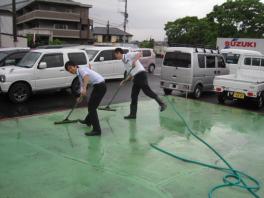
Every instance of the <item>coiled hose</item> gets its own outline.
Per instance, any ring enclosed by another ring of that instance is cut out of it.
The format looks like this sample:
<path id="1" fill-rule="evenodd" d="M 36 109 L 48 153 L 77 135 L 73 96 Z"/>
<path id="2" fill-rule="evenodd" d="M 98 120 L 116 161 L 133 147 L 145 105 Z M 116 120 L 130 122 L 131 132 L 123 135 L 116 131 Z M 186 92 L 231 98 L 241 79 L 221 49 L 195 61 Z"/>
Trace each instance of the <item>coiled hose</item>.
<path id="1" fill-rule="evenodd" d="M 210 189 L 208 193 L 208 197 L 211 198 L 213 197 L 213 193 L 218 189 L 224 188 L 227 187 L 237 187 L 246 190 L 254 196 L 254 197 L 259 198 L 259 197 L 260 196 L 255 193 L 260 189 L 260 184 L 258 180 L 252 177 L 241 171 L 235 169 L 226 161 L 222 155 L 218 152 L 209 144 L 201 138 L 195 134 L 186 121 L 176 108 L 174 104 L 170 101 L 168 97 L 166 97 L 168 102 L 172 108 L 174 112 L 178 115 L 188 130 L 194 137 L 200 141 L 216 154 L 222 161 L 226 164 L 227 168 L 201 162 L 195 160 L 191 160 L 180 156 L 166 150 L 154 144 L 150 144 L 153 148 L 165 154 L 182 161 L 214 169 L 228 173 L 223 177 L 223 183 L 216 186 Z M 244 180 L 248 180 L 250 181 L 255 185 L 250 185 Z"/>

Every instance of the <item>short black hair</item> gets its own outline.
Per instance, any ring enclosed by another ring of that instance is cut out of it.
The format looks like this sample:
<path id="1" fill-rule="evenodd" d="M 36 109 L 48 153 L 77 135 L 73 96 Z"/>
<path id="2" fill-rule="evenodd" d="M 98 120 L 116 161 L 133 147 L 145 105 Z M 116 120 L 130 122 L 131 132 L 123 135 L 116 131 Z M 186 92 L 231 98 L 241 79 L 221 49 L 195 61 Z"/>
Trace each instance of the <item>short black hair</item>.
<path id="1" fill-rule="evenodd" d="M 65 63 L 65 70 L 68 71 L 69 71 L 68 68 L 71 67 L 76 67 L 77 66 L 73 61 L 69 61 Z"/>
<path id="2" fill-rule="evenodd" d="M 124 50 L 121 48 L 116 48 L 114 51 L 114 53 L 119 53 L 124 54 Z"/>

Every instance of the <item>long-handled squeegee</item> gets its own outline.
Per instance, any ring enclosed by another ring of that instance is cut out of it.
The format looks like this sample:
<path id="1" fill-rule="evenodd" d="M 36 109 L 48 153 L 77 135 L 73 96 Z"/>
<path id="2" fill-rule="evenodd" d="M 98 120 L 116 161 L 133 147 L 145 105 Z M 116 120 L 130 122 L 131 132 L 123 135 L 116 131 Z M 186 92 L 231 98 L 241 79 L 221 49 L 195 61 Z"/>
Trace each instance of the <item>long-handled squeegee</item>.
<path id="1" fill-rule="evenodd" d="M 118 93 L 122 86 L 123 85 L 119 85 L 118 89 L 116 91 L 110 101 L 107 105 L 108 106 L 102 107 L 97 108 L 100 110 L 112 111 L 116 111 L 117 110 L 112 108 L 109 106 L 113 103 L 112 102 Z"/>
<path id="2" fill-rule="evenodd" d="M 110 106 L 112 103 L 114 99 L 119 92 L 122 87 L 122 85 L 119 85 L 119 86 L 113 96 L 110 101 L 107 105 L 108 106 L 102 107 L 97 108 L 100 110 L 112 111 L 116 111 L 117 110 L 110 107 Z M 134 68 L 133 66 L 129 71 L 124 81 L 126 81 L 128 79 L 131 72 Z"/>
<path id="3" fill-rule="evenodd" d="M 78 122 L 78 119 L 74 120 L 69 120 L 69 118 L 73 111 L 77 106 L 79 102 L 77 101 L 76 101 L 70 112 L 69 112 L 67 116 L 64 120 L 56 122 L 53 123 L 56 124 L 61 124 L 74 123 Z"/>

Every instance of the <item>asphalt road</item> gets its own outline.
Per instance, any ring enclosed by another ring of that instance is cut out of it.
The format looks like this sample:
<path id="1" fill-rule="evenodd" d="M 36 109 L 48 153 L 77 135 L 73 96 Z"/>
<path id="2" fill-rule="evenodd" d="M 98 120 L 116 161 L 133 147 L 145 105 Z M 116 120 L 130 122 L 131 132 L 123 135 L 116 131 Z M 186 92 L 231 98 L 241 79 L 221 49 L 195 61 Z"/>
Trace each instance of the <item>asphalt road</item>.
<path id="1" fill-rule="evenodd" d="M 67 109 L 71 108 L 75 101 L 75 98 L 71 95 L 70 91 L 52 91 L 43 93 L 39 93 L 32 96 L 29 101 L 23 104 L 14 104 L 10 102 L 6 96 L 0 95 L 0 119 L 3 119 L 28 115 L 38 114 L 43 113 L 61 110 Z M 157 67 L 154 74 L 148 74 L 149 83 L 151 88 L 159 95 L 163 95 L 163 92 L 159 85 L 160 81 L 160 71 L 161 59 L 157 59 Z M 107 92 L 101 104 L 101 105 L 105 105 L 109 102 L 115 91 L 119 87 L 120 80 L 112 80 L 107 82 Z M 132 83 L 130 81 L 126 86 L 122 87 L 119 93 L 113 102 L 113 103 L 117 103 L 130 101 L 130 95 Z M 260 110 L 255 110 L 251 104 L 247 104 L 228 101 L 225 105 L 231 108 L 239 108 L 258 112 L 262 115 L 264 112 L 264 107 Z M 200 100 L 201 101 L 217 104 L 217 100 L 215 94 L 211 92 L 203 94 Z M 173 96 L 185 97 L 185 95 L 180 93 L 173 92 Z M 148 98 L 141 92 L 139 100 L 146 99 Z M 86 106 L 85 100 L 80 106 Z"/>

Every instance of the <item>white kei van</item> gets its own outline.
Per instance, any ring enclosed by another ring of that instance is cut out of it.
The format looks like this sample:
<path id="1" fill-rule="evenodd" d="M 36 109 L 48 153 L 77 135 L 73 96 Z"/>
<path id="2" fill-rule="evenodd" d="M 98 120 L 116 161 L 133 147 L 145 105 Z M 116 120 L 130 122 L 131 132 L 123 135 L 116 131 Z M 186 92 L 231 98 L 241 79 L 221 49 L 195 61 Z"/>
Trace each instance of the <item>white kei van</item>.
<path id="1" fill-rule="evenodd" d="M 203 91 L 213 91 L 213 80 L 216 75 L 224 75 L 230 73 L 225 63 L 223 56 L 214 50 L 206 49 L 183 47 L 168 47 L 166 51 L 161 69 L 161 80 L 160 84 L 163 89 L 165 94 L 171 94 L 172 90 L 176 90 L 188 93 L 192 93 L 195 98 L 199 98 Z"/>
<path id="2" fill-rule="evenodd" d="M 65 63 L 70 60 L 77 64 L 81 66 L 87 66 L 88 62 L 88 57 L 85 51 L 76 49 L 66 49 L 62 48 L 60 49 L 42 49 L 32 50 L 25 55 L 16 65 L 12 66 L 6 66 L 0 68 L 0 93 L 7 94 L 10 100 L 15 103 L 22 103 L 29 99 L 30 96 L 34 93 L 40 91 L 55 89 L 60 89 L 71 88 L 71 90 L 74 95 L 78 93 L 79 87 L 79 81 L 75 74 L 73 75 L 66 71 L 64 67 Z"/>
<path id="3" fill-rule="evenodd" d="M 241 57 L 244 55 L 263 55 L 260 52 L 252 50 L 236 49 L 223 49 L 220 51 L 222 55 L 223 53 L 224 59 L 225 57 L 226 64 L 229 69 L 231 74 L 237 73 L 236 72 L 238 67 L 240 62 L 241 62 Z"/>
<path id="4" fill-rule="evenodd" d="M 88 47 L 84 47 L 81 49 L 85 50 L 89 58 L 90 65 L 91 69 L 92 69 L 100 74 L 106 79 L 115 79 L 124 78 L 125 72 L 124 64 L 121 60 L 117 60 L 114 55 L 114 51 L 117 47 L 108 47 L 90 46 L 86 46 Z M 129 50 L 129 48 L 123 48 L 123 49 L 126 54 Z"/>

